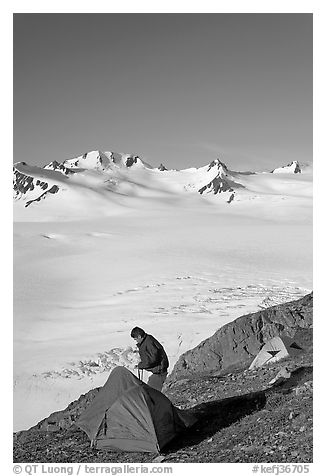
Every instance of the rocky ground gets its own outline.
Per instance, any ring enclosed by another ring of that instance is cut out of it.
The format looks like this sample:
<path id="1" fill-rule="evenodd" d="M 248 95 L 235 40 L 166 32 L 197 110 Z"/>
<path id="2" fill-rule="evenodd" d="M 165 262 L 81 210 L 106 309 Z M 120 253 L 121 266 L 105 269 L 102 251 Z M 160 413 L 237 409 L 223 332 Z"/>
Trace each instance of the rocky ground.
<path id="1" fill-rule="evenodd" d="M 305 353 L 294 359 L 285 359 L 275 364 L 251 371 L 239 367 L 223 372 L 209 372 L 169 383 L 164 392 L 178 408 L 190 409 L 197 416 L 197 423 L 174 440 L 162 453 L 160 461 L 173 463 L 220 462 L 311 463 L 313 459 L 312 453 L 313 447 L 312 435 L 313 431 L 312 409 L 313 395 L 313 382 L 312 329 L 307 329 L 301 333 L 301 344 L 305 349 Z M 86 462 L 93 463 L 115 462 L 120 463 L 144 463 L 157 461 L 157 455 L 146 453 L 130 453 L 91 449 L 87 435 L 73 425 L 69 428 L 50 432 L 35 428 L 14 435 L 14 462 L 21 463 L 31 462 L 58 463 Z M 269 383 L 281 370 L 286 368 L 292 375 L 283 381 L 270 386 Z"/>

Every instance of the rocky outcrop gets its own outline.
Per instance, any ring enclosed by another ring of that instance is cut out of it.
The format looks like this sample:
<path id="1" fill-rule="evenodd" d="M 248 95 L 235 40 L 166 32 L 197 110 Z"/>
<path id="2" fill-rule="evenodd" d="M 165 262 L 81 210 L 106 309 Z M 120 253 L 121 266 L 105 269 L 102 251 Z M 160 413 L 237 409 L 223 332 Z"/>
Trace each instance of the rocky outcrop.
<path id="1" fill-rule="evenodd" d="M 21 200 L 25 201 L 25 208 L 31 205 L 32 203 L 41 201 L 45 198 L 50 194 L 55 194 L 59 192 L 60 188 L 56 185 L 50 186 L 48 182 L 33 177 L 20 172 L 15 166 L 13 169 L 14 176 L 13 183 L 13 194 L 14 200 Z M 31 200 L 27 200 L 28 197 L 31 197 Z"/>
<path id="2" fill-rule="evenodd" d="M 13 187 L 14 199 L 19 199 L 27 193 L 31 191 L 38 190 L 42 193 L 49 187 L 48 183 L 44 181 L 39 180 L 33 177 L 20 172 L 16 167 L 13 167 Z"/>
<path id="3" fill-rule="evenodd" d="M 300 299 L 287 303 L 274 306 L 258 312 L 242 316 L 220 328 L 214 335 L 200 343 L 197 347 L 184 353 L 176 363 L 167 383 L 195 374 L 213 371 L 223 371 L 233 366 L 249 364 L 265 342 L 272 337 L 284 334 L 293 337 L 299 329 L 311 329 L 313 314 L 313 292 Z"/>
<path id="4" fill-rule="evenodd" d="M 60 189 L 59 188 L 57 185 L 53 185 L 50 189 L 45 192 L 35 199 L 34 200 L 30 200 L 26 202 L 25 207 L 27 207 L 33 203 L 36 202 L 38 202 L 43 199 L 50 194 L 54 194 L 58 193 Z"/>
<path id="5" fill-rule="evenodd" d="M 131 156 L 127 157 L 125 164 L 127 168 L 133 166 L 133 165 L 138 163 L 140 160 L 141 159 L 137 156 Z"/>
<path id="6" fill-rule="evenodd" d="M 68 175 L 75 174 L 75 171 L 71 169 L 66 167 L 62 164 L 56 161 L 53 161 L 44 167 L 44 169 L 48 170 L 52 170 L 60 172 L 65 175 Z"/>
<path id="7" fill-rule="evenodd" d="M 206 185 L 199 189 L 198 191 L 201 195 L 205 192 L 206 193 L 212 193 L 216 195 L 216 194 L 226 192 L 232 192 L 233 198 L 234 196 L 234 189 L 237 188 L 243 188 L 245 187 L 240 184 L 238 184 L 231 180 L 225 178 L 215 177 L 213 180 Z"/>

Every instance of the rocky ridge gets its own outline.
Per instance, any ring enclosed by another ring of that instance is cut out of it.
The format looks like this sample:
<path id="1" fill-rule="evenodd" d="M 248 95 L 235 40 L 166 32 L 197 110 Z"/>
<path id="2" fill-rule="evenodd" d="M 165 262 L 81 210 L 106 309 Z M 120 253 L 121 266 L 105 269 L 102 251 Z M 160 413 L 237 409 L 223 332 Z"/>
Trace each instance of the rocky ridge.
<path id="1" fill-rule="evenodd" d="M 248 366 L 260 349 L 264 342 L 273 337 L 284 334 L 293 337 L 299 329 L 308 329 L 312 327 L 313 309 L 313 292 L 298 300 L 270 307 L 266 309 L 240 317 L 217 330 L 215 334 L 202 342 L 196 347 L 181 355 L 169 377 L 168 382 L 173 382 L 188 376 L 209 371 L 222 371 L 237 365 Z"/>
<path id="2" fill-rule="evenodd" d="M 14 178 L 13 183 L 13 189 L 14 199 L 17 200 L 23 199 L 28 196 L 29 200 L 26 200 L 25 207 L 27 207 L 33 203 L 44 199 L 50 194 L 54 194 L 58 193 L 59 189 L 58 185 L 49 183 L 49 182 L 43 179 L 38 178 L 28 174 L 23 173 L 15 167 L 13 169 Z"/>

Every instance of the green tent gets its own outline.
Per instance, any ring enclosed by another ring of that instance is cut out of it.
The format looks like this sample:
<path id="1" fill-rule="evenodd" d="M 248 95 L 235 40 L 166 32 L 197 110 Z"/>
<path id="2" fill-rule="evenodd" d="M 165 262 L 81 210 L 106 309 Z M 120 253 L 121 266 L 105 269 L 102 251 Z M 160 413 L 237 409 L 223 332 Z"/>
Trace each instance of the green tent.
<path id="1" fill-rule="evenodd" d="M 157 453 L 181 431 L 195 423 L 195 418 L 186 411 L 175 408 L 168 398 L 160 392 L 150 387 L 140 380 L 131 372 L 123 367 L 116 367 L 111 373 L 107 381 L 90 405 L 79 418 L 77 424 L 90 438 L 92 446 L 114 450 L 141 452 L 153 452 Z"/>

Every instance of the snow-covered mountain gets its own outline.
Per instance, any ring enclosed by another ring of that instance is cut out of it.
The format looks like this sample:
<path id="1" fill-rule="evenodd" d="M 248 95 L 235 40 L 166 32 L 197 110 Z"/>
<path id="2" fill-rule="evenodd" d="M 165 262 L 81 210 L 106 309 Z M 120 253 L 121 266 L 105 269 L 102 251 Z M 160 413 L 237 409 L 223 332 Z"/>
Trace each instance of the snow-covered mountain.
<path id="1" fill-rule="evenodd" d="M 65 160 L 61 163 L 54 161 L 43 167 L 30 166 L 23 162 L 15 163 L 14 168 L 14 199 L 20 208 L 34 207 L 44 207 L 43 202 L 51 203 L 52 209 L 66 207 L 73 208 L 73 202 L 82 207 L 82 203 L 86 201 L 89 207 L 93 198 L 97 201 L 96 208 L 106 210 L 114 200 L 116 206 L 120 206 L 126 197 L 156 197 L 192 194 L 204 196 L 229 204 L 234 201 L 251 198 L 257 196 L 257 173 L 244 173 L 231 171 L 224 163 L 217 158 L 204 167 L 179 170 L 169 170 L 162 164 L 156 169 L 144 161 L 137 155 L 112 152 L 92 151 L 74 158 Z M 272 170 L 272 174 L 296 174 L 301 173 L 299 162 L 295 161 L 288 165 Z M 261 194 L 262 188 L 258 187 Z"/>
<path id="2" fill-rule="evenodd" d="M 300 165 L 298 161 L 292 161 L 292 162 L 284 166 L 277 168 L 276 168 L 271 172 L 274 173 L 291 173 L 289 174 L 296 173 L 302 173 L 302 171 Z"/>
<path id="3" fill-rule="evenodd" d="M 91 169 L 106 172 L 115 171 L 120 168 L 139 168 L 152 168 L 150 165 L 141 160 L 138 155 L 119 153 L 113 152 L 91 151 L 75 158 L 66 160 L 63 162 L 63 166 L 72 169 Z"/>
<path id="4" fill-rule="evenodd" d="M 241 184 L 236 183 L 233 175 L 221 161 L 217 159 L 204 167 L 181 170 L 169 170 L 161 164 L 158 168 L 154 168 L 135 155 L 110 152 L 92 151 L 78 157 L 66 160 L 61 163 L 54 161 L 42 168 L 28 165 L 24 162 L 14 164 L 14 200 L 23 202 L 25 207 L 34 206 L 51 195 L 79 188 L 92 189 L 96 192 L 101 193 L 113 192 L 119 194 L 135 195 L 144 194 L 145 187 L 148 194 L 154 196 L 156 192 L 177 193 L 194 192 L 202 195 L 209 194 L 223 194 L 225 200 L 229 200 L 235 189 L 242 188 Z"/>

